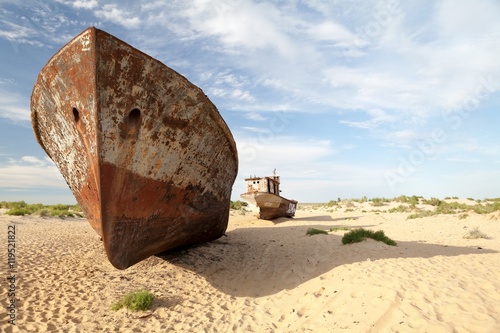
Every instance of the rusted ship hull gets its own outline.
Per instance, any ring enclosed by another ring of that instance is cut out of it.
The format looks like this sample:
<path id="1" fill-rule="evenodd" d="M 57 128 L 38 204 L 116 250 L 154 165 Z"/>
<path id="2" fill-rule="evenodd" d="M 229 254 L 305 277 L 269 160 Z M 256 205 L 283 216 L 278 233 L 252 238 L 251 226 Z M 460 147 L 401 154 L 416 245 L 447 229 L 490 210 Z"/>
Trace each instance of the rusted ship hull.
<path id="1" fill-rule="evenodd" d="M 259 218 L 262 219 L 269 220 L 274 219 L 280 217 L 294 217 L 297 205 L 297 201 L 293 200 L 289 200 L 273 193 L 257 192 L 254 193 L 248 193 L 240 194 L 241 198 L 250 203 L 251 203 L 259 208 Z"/>
<path id="2" fill-rule="evenodd" d="M 35 84 L 31 100 L 32 124 L 38 142 L 58 167 L 83 210 L 91 226 L 103 239 L 105 250 L 110 261 L 117 268 L 124 269 L 152 255 L 174 248 L 213 240 L 223 235 L 227 227 L 231 191 L 237 172 L 238 164 L 236 146 L 230 131 L 216 108 L 198 87 L 165 65 L 101 30 L 89 27 L 55 54 L 41 71 Z"/>

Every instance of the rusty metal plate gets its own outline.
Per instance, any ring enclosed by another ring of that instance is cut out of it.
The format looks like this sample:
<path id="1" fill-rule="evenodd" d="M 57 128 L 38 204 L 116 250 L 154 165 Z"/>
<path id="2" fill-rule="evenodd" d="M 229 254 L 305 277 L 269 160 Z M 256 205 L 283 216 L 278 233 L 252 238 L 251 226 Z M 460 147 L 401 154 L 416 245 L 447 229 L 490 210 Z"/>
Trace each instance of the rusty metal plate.
<path id="1" fill-rule="evenodd" d="M 117 268 L 124 269 L 154 254 L 178 247 L 213 240 L 223 235 L 227 227 L 231 192 L 238 168 L 236 145 L 229 129 L 214 105 L 201 90 L 184 77 L 160 62 L 101 30 L 89 28 L 76 37 L 53 56 L 40 73 L 34 87 L 31 100 L 32 124 L 38 142 L 60 170 L 94 230 L 103 237 L 104 246 L 110 262 Z"/>

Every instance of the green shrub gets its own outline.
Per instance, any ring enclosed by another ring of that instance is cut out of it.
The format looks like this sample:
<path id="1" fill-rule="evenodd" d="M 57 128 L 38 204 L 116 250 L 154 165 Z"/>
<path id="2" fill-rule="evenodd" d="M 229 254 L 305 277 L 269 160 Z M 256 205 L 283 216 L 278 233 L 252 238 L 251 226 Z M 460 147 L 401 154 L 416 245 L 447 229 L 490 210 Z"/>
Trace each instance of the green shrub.
<path id="1" fill-rule="evenodd" d="M 111 309 L 115 311 L 125 307 L 133 311 L 137 311 L 139 310 L 143 311 L 148 309 L 151 307 L 154 297 L 150 292 L 143 290 L 133 292 L 129 293 L 122 297 L 120 301 L 112 305 Z"/>
<path id="2" fill-rule="evenodd" d="M 341 231 L 339 230 L 345 231 L 349 230 L 349 228 L 345 227 L 334 227 L 330 228 L 330 231 L 332 232 Z"/>
<path id="3" fill-rule="evenodd" d="M 375 232 L 361 228 L 357 228 L 359 229 L 354 229 L 344 234 L 342 241 L 343 244 L 348 244 L 362 241 L 366 238 L 371 238 L 378 241 L 381 241 L 388 245 L 395 246 L 398 244 L 395 241 L 387 237 L 382 230 L 377 231 Z"/>
<path id="4" fill-rule="evenodd" d="M 385 198 L 375 198 L 371 199 L 371 205 L 375 207 L 379 207 L 385 205 L 386 202 L 390 202 L 390 200 Z"/>
<path id="5" fill-rule="evenodd" d="M 306 235 L 312 236 L 310 235 L 324 234 L 328 234 L 328 232 L 327 231 L 314 228 L 310 228 L 306 231 Z"/>
<path id="6" fill-rule="evenodd" d="M 496 201 L 492 202 L 494 203 L 488 203 L 486 204 L 487 205 L 477 204 L 471 208 L 478 214 L 487 214 L 498 211 L 500 210 L 500 202 Z"/>
<path id="7" fill-rule="evenodd" d="M 20 216 L 22 216 L 31 214 L 29 210 L 25 208 L 11 208 L 10 210 L 6 212 L 7 215 Z"/>
<path id="8" fill-rule="evenodd" d="M 9 209 L 16 209 L 23 208 L 27 206 L 27 203 L 23 201 L 9 202 L 3 201 L 0 203 L 0 207 L 2 208 Z"/>
<path id="9" fill-rule="evenodd" d="M 401 195 L 401 196 L 394 198 L 394 201 L 403 203 L 407 203 L 409 200 L 409 198 L 405 195 Z"/>
<path id="10" fill-rule="evenodd" d="M 46 208 L 43 208 L 38 211 L 35 213 L 41 217 L 50 217 L 51 215 L 51 214 L 50 210 Z"/>
<path id="11" fill-rule="evenodd" d="M 336 206 L 338 205 L 336 201 L 335 200 L 331 200 L 325 205 L 328 207 Z"/>
<path id="12" fill-rule="evenodd" d="M 9 202 L 2 201 L 0 203 L 0 207 L 10 209 L 5 214 L 12 215 L 19 215 L 17 216 L 36 214 L 42 217 L 55 216 L 62 218 L 69 216 L 70 217 L 74 217 L 75 215 L 82 216 L 82 208 L 78 205 L 70 205 L 58 204 L 54 205 L 32 204 L 27 204 L 25 201 Z"/>
<path id="13" fill-rule="evenodd" d="M 436 215 L 436 212 L 432 211 L 424 210 L 413 214 L 411 214 L 406 218 L 409 219 L 413 219 L 427 217 Z"/>
<path id="14" fill-rule="evenodd" d="M 399 212 L 401 213 L 408 212 L 412 209 L 409 207 L 404 205 L 400 205 L 397 207 L 395 207 L 388 210 L 389 213 L 395 213 Z"/>
<path id="15" fill-rule="evenodd" d="M 249 205 L 245 202 L 243 202 L 238 200 L 236 201 L 231 201 L 230 205 L 230 209 L 237 210 L 239 210 Z"/>
<path id="16" fill-rule="evenodd" d="M 427 204 L 429 205 L 436 206 L 436 207 L 442 204 L 444 202 L 437 198 L 430 198 L 432 199 L 424 200 L 423 199 L 423 204 Z"/>

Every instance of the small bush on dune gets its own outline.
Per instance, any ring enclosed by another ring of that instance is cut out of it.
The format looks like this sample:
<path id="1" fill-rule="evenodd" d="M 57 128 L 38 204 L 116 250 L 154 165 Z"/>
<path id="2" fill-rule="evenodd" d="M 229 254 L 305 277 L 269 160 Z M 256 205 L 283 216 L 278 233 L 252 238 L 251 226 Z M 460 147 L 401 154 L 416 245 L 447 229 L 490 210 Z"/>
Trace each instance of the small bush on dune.
<path id="1" fill-rule="evenodd" d="M 427 217 L 436 215 L 436 212 L 432 211 L 422 210 L 424 211 L 420 211 L 417 213 L 411 214 L 406 218 L 409 219 L 413 219 Z"/>
<path id="2" fill-rule="evenodd" d="M 118 310 L 124 307 L 128 308 L 129 310 L 136 311 L 140 310 L 143 311 L 148 309 L 151 307 L 154 297 L 150 292 L 143 290 L 138 291 L 129 293 L 122 297 L 120 301 L 112 305 L 112 310 Z"/>
<path id="3" fill-rule="evenodd" d="M 385 205 L 385 203 L 390 202 L 390 200 L 385 198 L 375 198 L 371 199 L 371 205 L 375 207 L 380 207 Z"/>
<path id="4" fill-rule="evenodd" d="M 480 214 L 487 214 L 498 211 L 500 210 L 500 202 L 496 201 L 492 202 L 494 203 L 487 203 L 486 205 L 476 204 L 476 205 L 472 207 L 475 213 Z"/>
<path id="5" fill-rule="evenodd" d="M 338 204 L 335 200 L 331 200 L 325 205 L 328 207 L 337 206 Z"/>
<path id="6" fill-rule="evenodd" d="M 310 235 L 324 234 L 328 234 L 328 232 L 327 231 L 314 228 L 310 228 L 306 231 L 306 235 L 312 236 Z"/>
<path id="7" fill-rule="evenodd" d="M 442 204 L 443 203 L 440 199 L 436 198 L 431 198 L 427 200 L 423 200 L 423 204 L 427 204 L 432 206 L 436 206 L 436 207 Z"/>
<path id="8" fill-rule="evenodd" d="M 11 208 L 10 210 L 6 212 L 7 215 L 18 216 L 22 216 L 31 214 L 31 212 L 25 208 Z"/>
<path id="9" fill-rule="evenodd" d="M 463 236 L 463 238 L 468 239 L 475 239 L 482 238 L 487 239 L 489 238 L 487 235 L 480 231 L 478 227 L 476 227 L 468 232 L 467 234 Z"/>
<path id="10" fill-rule="evenodd" d="M 406 203 L 410 200 L 409 199 L 406 195 L 402 195 L 400 196 L 395 198 L 392 200 L 398 202 L 402 203 Z"/>
<path id="11" fill-rule="evenodd" d="M 362 241 L 366 238 L 371 238 L 378 241 L 381 241 L 388 245 L 395 246 L 398 244 L 395 241 L 387 237 L 382 230 L 377 231 L 375 232 L 361 228 L 358 228 L 345 233 L 342 239 L 342 244 L 348 244 Z"/>
<path id="12" fill-rule="evenodd" d="M 27 203 L 23 201 L 9 202 L 3 201 L 0 203 L 0 207 L 3 208 L 8 209 L 12 209 L 23 208 L 27 206 Z"/>
<path id="13" fill-rule="evenodd" d="M 399 205 L 398 207 L 395 207 L 388 210 L 389 213 L 403 213 L 411 211 L 412 209 L 411 207 L 403 205 Z"/>
<path id="14" fill-rule="evenodd" d="M 51 213 L 49 209 L 45 208 L 44 208 L 40 210 L 35 213 L 41 217 L 50 217 L 51 215 Z"/>
<path id="15" fill-rule="evenodd" d="M 230 204 L 230 209 L 237 210 L 239 210 L 243 208 L 248 206 L 249 205 L 245 202 L 243 202 L 238 200 L 236 201 L 231 201 Z"/>

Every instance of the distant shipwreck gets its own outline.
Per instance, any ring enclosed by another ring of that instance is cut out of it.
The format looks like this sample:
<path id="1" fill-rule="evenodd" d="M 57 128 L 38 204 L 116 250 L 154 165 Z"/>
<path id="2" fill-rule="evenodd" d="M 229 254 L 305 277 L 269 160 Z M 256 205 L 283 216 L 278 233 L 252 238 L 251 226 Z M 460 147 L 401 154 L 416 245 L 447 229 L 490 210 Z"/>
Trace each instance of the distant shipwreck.
<path id="1" fill-rule="evenodd" d="M 274 172 L 274 176 L 262 177 L 251 177 L 245 179 L 247 186 L 247 192 L 240 195 L 241 198 L 259 208 L 259 218 L 269 220 L 281 217 L 294 217 L 298 202 L 294 200 L 290 200 L 280 196 L 280 177 Z"/>
<path id="2" fill-rule="evenodd" d="M 55 54 L 41 71 L 35 84 L 31 99 L 31 113 L 33 130 L 39 143 L 61 172 L 92 227 L 102 238 L 109 261 L 117 268 L 124 269 L 150 256 L 170 249 L 213 240 L 223 235 L 227 227 L 231 192 L 238 168 L 236 145 L 229 129 L 216 108 L 200 89 L 172 69 L 102 30 L 89 28 L 76 37 Z"/>

